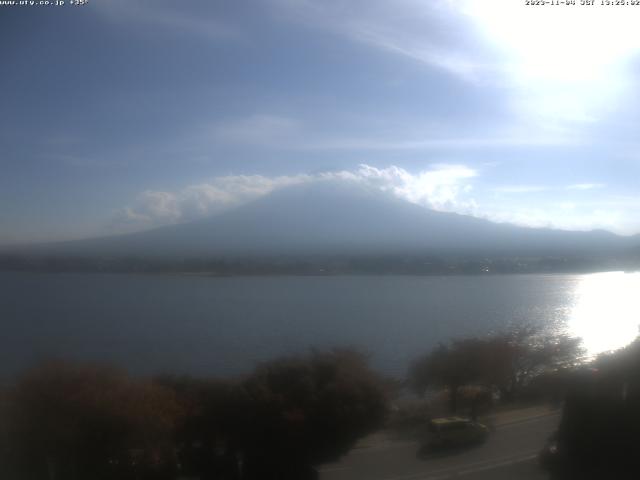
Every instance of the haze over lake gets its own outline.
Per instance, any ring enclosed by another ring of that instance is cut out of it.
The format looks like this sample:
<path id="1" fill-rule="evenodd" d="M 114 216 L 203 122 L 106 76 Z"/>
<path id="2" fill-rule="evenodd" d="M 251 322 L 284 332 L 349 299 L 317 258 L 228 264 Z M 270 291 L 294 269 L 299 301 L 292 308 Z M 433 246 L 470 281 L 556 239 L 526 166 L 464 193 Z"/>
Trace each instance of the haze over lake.
<path id="1" fill-rule="evenodd" d="M 39 358 L 50 356 L 112 361 L 137 373 L 167 372 L 224 375 L 248 372 L 256 362 L 281 354 L 303 352 L 312 347 L 355 346 L 371 353 L 374 366 L 389 374 L 403 376 L 409 361 L 441 341 L 465 335 L 483 335 L 513 324 L 525 323 L 582 336 L 590 354 L 623 346 L 636 336 L 640 319 L 640 274 L 623 272 L 575 275 L 395 276 L 241 277 L 216 278 L 204 276 L 4 273 L 0 273 L 0 313 L 4 332 L 0 338 L 1 372 L 3 376 L 19 371 Z"/>

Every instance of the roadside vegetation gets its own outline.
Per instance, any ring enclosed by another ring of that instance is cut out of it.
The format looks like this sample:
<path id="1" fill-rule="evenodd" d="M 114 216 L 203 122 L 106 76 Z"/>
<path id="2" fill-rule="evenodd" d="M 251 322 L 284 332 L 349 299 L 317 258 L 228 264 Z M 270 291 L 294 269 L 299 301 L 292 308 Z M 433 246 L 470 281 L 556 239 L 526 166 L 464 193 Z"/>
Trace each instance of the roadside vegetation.
<path id="1" fill-rule="evenodd" d="M 552 377 L 557 378 L 573 370 L 580 364 L 584 353 L 580 345 L 580 340 L 563 335 L 551 335 L 542 333 L 533 328 L 519 328 L 511 331 L 480 338 L 459 339 L 438 345 L 435 349 L 414 361 L 409 370 L 408 383 L 416 394 L 423 396 L 430 390 L 445 388 L 449 399 L 450 413 L 458 413 L 461 393 L 472 410 L 494 398 L 503 403 L 511 403 L 544 388 L 546 394 L 553 394 Z"/>
<path id="2" fill-rule="evenodd" d="M 388 399 L 385 381 L 368 367 L 366 357 L 352 350 L 337 350 L 329 352 L 313 352 L 305 356 L 281 358 L 258 366 L 253 373 L 243 378 L 224 380 L 165 376 L 152 379 L 138 379 L 112 367 L 56 362 L 46 363 L 23 374 L 12 389 L 3 393 L 1 477 L 28 480 L 174 479 L 181 476 L 205 479 L 303 479 L 316 477 L 314 466 L 337 458 L 348 451 L 357 439 L 381 426 L 387 413 Z"/>
<path id="3" fill-rule="evenodd" d="M 607 404 L 600 395 L 589 414 L 601 419 L 603 426 L 616 411 L 616 425 L 632 414 L 632 405 L 638 404 L 639 343 L 586 365 L 579 339 L 544 334 L 533 329 L 523 328 L 480 338 L 458 339 L 439 345 L 413 362 L 404 381 L 387 379 L 369 367 L 367 356 L 348 348 L 279 358 L 260 364 L 249 375 L 228 379 L 168 375 L 140 379 L 110 366 L 48 361 L 22 374 L 12 386 L 0 390 L 0 477 L 24 480 L 127 479 L 171 480 L 181 477 L 206 479 L 317 479 L 316 466 L 339 459 L 363 437 L 382 428 L 396 432 L 419 432 L 430 418 L 452 414 L 476 418 L 497 408 L 550 401 L 559 405 L 567 397 L 566 408 L 559 435 L 566 446 L 596 433 L 578 425 L 589 423 L 584 416 L 593 369 L 598 368 L 598 389 L 616 400 Z"/>

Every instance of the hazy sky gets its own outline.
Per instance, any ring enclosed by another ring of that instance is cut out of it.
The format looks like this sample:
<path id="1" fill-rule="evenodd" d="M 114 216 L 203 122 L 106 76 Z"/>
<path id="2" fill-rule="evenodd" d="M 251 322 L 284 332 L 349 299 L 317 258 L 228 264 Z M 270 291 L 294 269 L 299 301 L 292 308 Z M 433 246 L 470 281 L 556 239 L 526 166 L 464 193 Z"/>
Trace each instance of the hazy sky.
<path id="1" fill-rule="evenodd" d="M 364 183 L 425 206 L 527 225 L 583 229 L 604 228 L 626 234 L 640 232 L 640 29 L 640 7 L 566 6 L 528 7 L 516 0 L 360 0 L 146 1 L 92 0 L 85 7 L 0 7 L 1 70 L 0 81 L 0 243 L 79 237 L 134 230 L 214 213 L 288 185 L 320 181 L 348 181 Z"/>

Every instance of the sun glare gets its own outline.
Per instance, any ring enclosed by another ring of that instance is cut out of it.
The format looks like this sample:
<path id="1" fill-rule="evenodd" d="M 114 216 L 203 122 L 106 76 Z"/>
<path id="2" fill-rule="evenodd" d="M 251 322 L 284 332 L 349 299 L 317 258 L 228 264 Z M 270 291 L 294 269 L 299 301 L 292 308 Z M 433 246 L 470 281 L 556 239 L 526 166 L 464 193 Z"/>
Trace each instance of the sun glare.
<path id="1" fill-rule="evenodd" d="M 580 0 L 575 5 L 527 6 L 525 1 L 503 0 L 469 0 L 461 7 L 501 57 L 495 68 L 510 79 L 521 92 L 532 97 L 524 106 L 552 116 L 583 120 L 593 120 L 594 110 L 611 107 L 629 85 L 629 59 L 640 50 L 640 31 L 637 27 L 640 19 L 640 8 L 614 8 L 601 5 L 599 1 L 592 5 L 580 5 Z"/>
<path id="2" fill-rule="evenodd" d="M 568 324 L 569 334 L 583 338 L 583 345 L 589 356 L 621 348 L 633 341 L 639 333 L 638 328 L 640 324 L 640 304 L 637 299 L 640 292 L 640 273 L 610 272 L 586 275 L 578 285 L 575 294 L 575 303 L 569 318 Z"/>

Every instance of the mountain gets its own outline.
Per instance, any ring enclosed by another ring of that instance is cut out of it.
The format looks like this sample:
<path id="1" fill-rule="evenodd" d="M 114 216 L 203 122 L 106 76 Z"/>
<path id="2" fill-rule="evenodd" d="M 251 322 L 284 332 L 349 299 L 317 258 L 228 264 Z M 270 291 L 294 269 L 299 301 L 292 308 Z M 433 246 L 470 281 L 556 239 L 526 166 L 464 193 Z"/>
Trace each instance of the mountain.
<path id="1" fill-rule="evenodd" d="M 600 256 L 625 254 L 631 249 L 640 245 L 640 237 L 621 237 L 605 231 L 581 232 L 528 228 L 496 223 L 474 217 L 425 209 L 387 194 L 351 184 L 325 183 L 285 188 L 250 203 L 218 215 L 192 222 L 162 227 L 139 233 L 44 245 L 30 249 L 31 254 L 85 257 L 100 256 L 180 258 L 330 255 L 388 255 L 399 254 L 464 256 L 471 257 L 494 256 Z"/>

